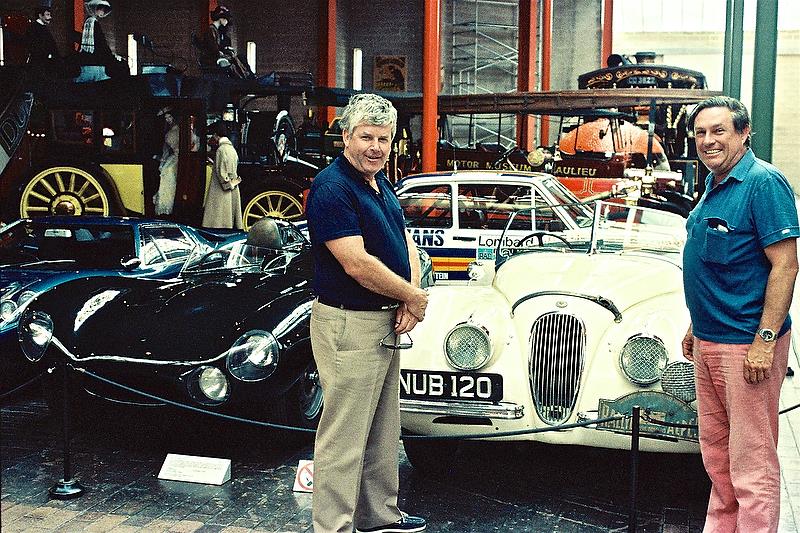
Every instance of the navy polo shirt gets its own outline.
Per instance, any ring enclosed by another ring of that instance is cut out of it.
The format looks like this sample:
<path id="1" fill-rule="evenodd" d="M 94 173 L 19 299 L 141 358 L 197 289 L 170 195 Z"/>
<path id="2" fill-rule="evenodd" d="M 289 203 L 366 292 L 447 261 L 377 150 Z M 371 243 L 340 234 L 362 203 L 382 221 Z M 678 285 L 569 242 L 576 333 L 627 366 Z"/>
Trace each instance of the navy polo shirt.
<path id="1" fill-rule="evenodd" d="M 766 285 L 771 266 L 763 249 L 779 240 L 799 237 L 798 218 L 794 195 L 788 182 L 776 167 L 756 158 L 750 149 L 719 184 L 713 188 L 713 174 L 708 175 L 705 194 L 689 216 L 686 224 L 688 235 L 683 257 L 683 270 L 685 298 L 691 317 L 694 336 L 708 341 L 733 344 L 750 344 L 758 328 L 763 310 Z M 791 322 L 788 316 L 780 330 L 781 334 L 789 329 Z"/>
<path id="2" fill-rule="evenodd" d="M 375 176 L 380 192 L 376 192 L 363 178 L 342 154 L 315 177 L 307 201 L 307 216 L 315 267 L 313 286 L 316 293 L 320 298 L 352 308 L 375 307 L 396 304 L 395 300 L 368 290 L 349 276 L 324 243 L 342 237 L 362 235 L 367 253 L 376 257 L 393 272 L 410 282 L 411 274 L 403 213 L 392 186 L 382 171 Z"/>

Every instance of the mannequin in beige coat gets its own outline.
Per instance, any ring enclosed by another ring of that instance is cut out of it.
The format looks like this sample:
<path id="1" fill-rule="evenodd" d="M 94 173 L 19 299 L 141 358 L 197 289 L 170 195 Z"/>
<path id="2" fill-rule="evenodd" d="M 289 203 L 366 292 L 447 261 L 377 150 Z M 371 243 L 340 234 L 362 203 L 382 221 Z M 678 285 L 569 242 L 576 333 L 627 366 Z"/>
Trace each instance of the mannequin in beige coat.
<path id="1" fill-rule="evenodd" d="M 238 156 L 235 149 L 227 136 L 225 125 L 220 121 L 211 126 L 212 138 L 218 145 L 210 184 L 206 199 L 202 227 L 243 229 L 240 191 L 238 184 L 240 180 L 238 176 Z"/>

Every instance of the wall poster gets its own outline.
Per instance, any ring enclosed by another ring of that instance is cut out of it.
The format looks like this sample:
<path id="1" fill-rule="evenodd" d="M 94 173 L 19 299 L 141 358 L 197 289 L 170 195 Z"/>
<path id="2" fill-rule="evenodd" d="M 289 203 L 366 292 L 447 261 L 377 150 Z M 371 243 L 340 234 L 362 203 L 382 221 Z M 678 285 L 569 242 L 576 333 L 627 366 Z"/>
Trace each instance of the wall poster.
<path id="1" fill-rule="evenodd" d="M 406 91 L 407 69 L 407 60 L 406 56 L 391 56 L 377 55 L 374 59 L 373 82 L 375 91 L 394 91 L 401 92 Z"/>

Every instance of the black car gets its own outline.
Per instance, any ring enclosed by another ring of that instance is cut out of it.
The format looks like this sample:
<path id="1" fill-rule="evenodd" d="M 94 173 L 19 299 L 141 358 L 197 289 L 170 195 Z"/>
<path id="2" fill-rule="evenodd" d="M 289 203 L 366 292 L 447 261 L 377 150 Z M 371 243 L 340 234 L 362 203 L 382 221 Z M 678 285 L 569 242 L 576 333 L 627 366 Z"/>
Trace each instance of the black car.
<path id="1" fill-rule="evenodd" d="M 176 279 L 162 280 L 105 277 L 76 280 L 59 285 L 31 302 L 20 321 L 20 341 L 27 359 L 52 365 L 66 357 L 71 364 L 130 388 L 173 401 L 227 414 L 315 428 L 322 410 L 323 398 L 311 349 L 309 327 L 311 308 L 314 298 L 310 285 L 313 268 L 310 244 L 303 234 L 288 222 L 277 221 L 281 237 L 269 247 L 235 243 L 194 256 Z M 131 405 L 158 406 L 163 403 L 79 372 L 79 386 L 93 397 Z M 421 251 L 420 259 L 426 284 L 432 279 L 430 259 Z"/>

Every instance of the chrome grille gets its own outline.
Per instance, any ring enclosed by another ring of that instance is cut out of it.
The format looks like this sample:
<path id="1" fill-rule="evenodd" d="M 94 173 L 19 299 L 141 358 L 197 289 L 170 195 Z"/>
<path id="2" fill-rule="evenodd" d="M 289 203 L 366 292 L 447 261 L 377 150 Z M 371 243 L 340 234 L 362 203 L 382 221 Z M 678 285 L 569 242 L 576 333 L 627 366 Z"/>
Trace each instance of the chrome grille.
<path id="1" fill-rule="evenodd" d="M 531 352 L 529 362 L 529 379 L 535 407 L 540 418 L 545 422 L 552 425 L 563 423 L 570 417 L 575 405 L 584 367 L 586 338 L 584 324 L 576 317 L 562 313 L 555 312 L 542 315 L 534 322 L 531 333 Z"/>

